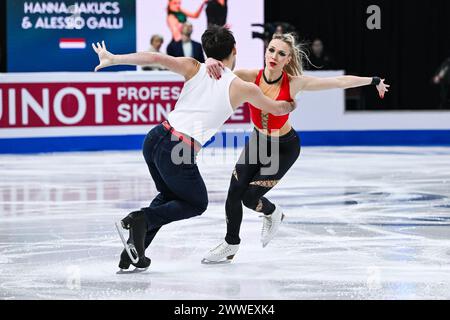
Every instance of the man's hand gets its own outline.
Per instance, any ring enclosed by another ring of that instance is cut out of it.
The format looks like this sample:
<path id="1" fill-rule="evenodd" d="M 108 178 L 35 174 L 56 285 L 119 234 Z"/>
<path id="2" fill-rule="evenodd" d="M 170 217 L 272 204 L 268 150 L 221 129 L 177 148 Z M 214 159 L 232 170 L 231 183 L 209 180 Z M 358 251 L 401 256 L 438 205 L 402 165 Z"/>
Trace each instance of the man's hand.
<path id="1" fill-rule="evenodd" d="M 208 75 L 212 78 L 219 80 L 221 77 L 222 72 L 225 68 L 222 62 L 212 58 L 208 58 L 205 63 Z"/>
<path id="2" fill-rule="evenodd" d="M 294 101 L 278 101 L 279 104 L 278 105 L 276 109 L 275 109 L 271 112 L 273 115 L 280 116 L 288 114 L 292 112 L 296 109 L 297 105 L 296 100 L 292 100 Z"/>
<path id="3" fill-rule="evenodd" d="M 287 103 L 286 108 L 284 114 L 287 114 L 292 112 L 296 109 L 297 105 L 295 98 L 294 100 L 290 101 L 286 101 Z"/>
<path id="4" fill-rule="evenodd" d="M 297 103 L 295 99 L 294 100 L 290 102 L 291 106 L 291 110 L 290 112 L 294 111 L 297 107 Z"/>
<path id="5" fill-rule="evenodd" d="M 106 46 L 104 41 L 103 40 L 101 44 L 97 42 L 96 46 L 93 42 L 92 46 L 93 50 L 98 54 L 99 60 L 99 65 L 96 66 L 95 71 L 96 72 L 101 69 L 114 65 L 114 55 L 107 51 Z"/>
<path id="6" fill-rule="evenodd" d="M 388 88 L 391 86 L 384 83 L 385 79 L 382 79 L 381 81 L 376 87 L 378 91 L 380 98 L 383 99 L 385 94 L 385 92 L 386 92 L 390 91 L 386 88 Z"/>

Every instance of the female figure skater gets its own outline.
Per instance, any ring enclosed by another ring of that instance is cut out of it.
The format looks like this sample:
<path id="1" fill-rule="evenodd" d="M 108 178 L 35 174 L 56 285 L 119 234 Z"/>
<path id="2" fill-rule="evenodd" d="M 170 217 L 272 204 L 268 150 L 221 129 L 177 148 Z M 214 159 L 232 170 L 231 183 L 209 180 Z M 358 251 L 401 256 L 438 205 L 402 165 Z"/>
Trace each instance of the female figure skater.
<path id="1" fill-rule="evenodd" d="M 193 12 L 187 11 L 181 7 L 181 0 L 169 0 L 168 4 L 167 13 L 167 22 L 168 26 L 172 33 L 173 39 L 171 40 L 176 42 L 182 40 L 182 31 L 183 25 L 187 20 L 188 17 L 193 18 L 198 18 L 202 11 L 208 0 L 202 0 L 202 3 L 197 11 Z"/>
<path id="2" fill-rule="evenodd" d="M 289 115 L 278 116 L 259 110 L 249 103 L 251 118 L 255 128 L 238 161 L 232 174 L 225 207 L 226 215 L 227 231 L 225 241 L 207 253 L 202 261 L 204 263 L 215 263 L 230 262 L 238 250 L 240 242 L 239 233 L 242 220 L 242 204 L 255 211 L 263 214 L 263 225 L 261 235 L 262 246 L 265 247 L 275 235 L 284 216 L 281 208 L 264 197 L 284 176 L 300 155 L 300 141 L 297 134 L 288 121 Z M 302 61 L 308 57 L 296 43 L 295 37 L 291 34 L 275 34 L 267 48 L 265 56 L 265 68 L 261 70 L 238 70 L 234 73 L 244 81 L 255 83 L 266 96 L 278 100 L 291 101 L 301 91 L 310 91 L 340 88 L 344 89 L 369 85 L 375 85 L 382 99 L 390 86 L 378 77 L 343 76 L 327 78 L 320 78 L 303 75 Z M 209 75 L 217 79 L 220 77 L 223 67 L 221 63 L 212 59 L 208 59 L 207 63 Z M 277 162 L 278 169 L 275 173 L 265 174 L 264 170 L 268 168 L 269 164 L 262 161 L 261 154 L 267 154 L 271 163 Z"/>

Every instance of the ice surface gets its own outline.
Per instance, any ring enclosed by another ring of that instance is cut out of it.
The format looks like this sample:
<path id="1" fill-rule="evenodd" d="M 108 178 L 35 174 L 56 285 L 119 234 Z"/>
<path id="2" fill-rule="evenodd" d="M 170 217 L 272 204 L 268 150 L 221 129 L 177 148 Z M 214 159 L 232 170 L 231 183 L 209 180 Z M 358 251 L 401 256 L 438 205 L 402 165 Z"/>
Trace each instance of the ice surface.
<path id="1" fill-rule="evenodd" d="M 221 242 L 225 233 L 224 203 L 233 166 L 240 150 L 204 150 L 199 157 L 199 165 L 209 192 L 210 207 L 202 216 L 168 225 L 162 228 L 147 252 L 153 263 L 145 273 L 118 275 L 117 263 L 122 246 L 113 223 L 132 210 L 149 204 L 157 193 L 140 152 L 105 152 L 48 154 L 20 156 L 0 156 L 0 299 L 423 299 L 450 299 L 450 148 L 346 148 L 303 148 L 300 158 L 281 182 L 267 196 L 284 208 L 286 218 L 276 238 L 264 250 L 260 244 L 261 217 L 245 208 L 241 232 L 242 244 L 232 264 L 209 266 L 200 263 L 204 253 Z"/>

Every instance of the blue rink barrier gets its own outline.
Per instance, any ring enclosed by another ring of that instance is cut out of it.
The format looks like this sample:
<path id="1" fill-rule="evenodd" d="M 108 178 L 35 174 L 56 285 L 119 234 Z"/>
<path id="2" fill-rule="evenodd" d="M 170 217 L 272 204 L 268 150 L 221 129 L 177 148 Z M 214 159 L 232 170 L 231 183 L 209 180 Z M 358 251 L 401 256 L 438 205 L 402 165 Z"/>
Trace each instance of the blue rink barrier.
<path id="1" fill-rule="evenodd" d="M 403 130 L 399 131 L 335 131 L 299 132 L 302 146 L 450 146 L 450 130 Z M 24 138 L 0 139 L 0 154 L 31 154 L 36 153 L 59 152 L 97 151 L 116 150 L 141 150 L 145 135 L 126 135 L 118 136 L 92 136 L 70 137 Z M 210 141 L 206 143 L 204 147 L 238 148 L 244 145 L 249 136 L 250 132 L 228 133 L 223 132 L 215 135 Z"/>

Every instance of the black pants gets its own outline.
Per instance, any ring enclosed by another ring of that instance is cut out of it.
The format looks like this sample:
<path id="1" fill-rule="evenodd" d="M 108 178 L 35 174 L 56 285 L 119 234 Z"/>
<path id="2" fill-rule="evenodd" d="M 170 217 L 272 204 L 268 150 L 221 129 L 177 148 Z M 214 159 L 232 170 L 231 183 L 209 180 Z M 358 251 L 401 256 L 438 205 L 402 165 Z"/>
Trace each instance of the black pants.
<path id="1" fill-rule="evenodd" d="M 175 138 L 163 125 L 159 125 L 150 131 L 146 137 L 143 147 L 143 154 L 149 170 L 159 193 L 147 208 L 142 208 L 145 214 L 148 225 L 148 230 L 145 242 L 145 247 L 149 246 L 156 234 L 162 226 L 172 222 L 200 215 L 207 210 L 208 200 L 206 187 L 195 162 L 196 153 L 193 148 Z"/>
<path id="2" fill-rule="evenodd" d="M 300 140 L 298 135 L 293 129 L 285 135 L 280 137 L 271 137 L 263 134 L 255 129 L 252 134 L 249 141 L 242 152 L 233 172 L 231 179 L 226 202 L 226 209 L 227 233 L 225 239 L 229 244 L 240 244 L 239 232 L 242 220 L 243 211 L 242 204 L 251 209 L 264 214 L 269 215 L 275 210 L 275 205 L 263 196 L 277 184 L 295 162 L 300 154 Z"/>

